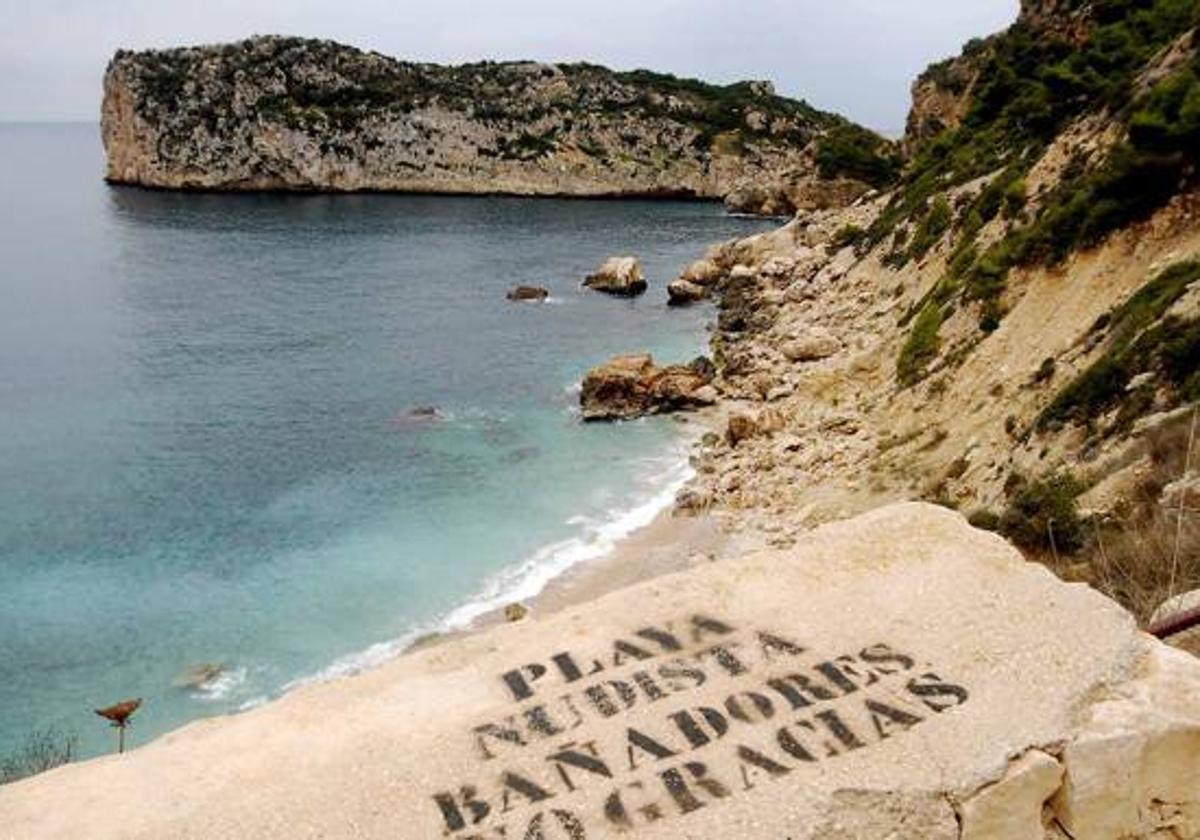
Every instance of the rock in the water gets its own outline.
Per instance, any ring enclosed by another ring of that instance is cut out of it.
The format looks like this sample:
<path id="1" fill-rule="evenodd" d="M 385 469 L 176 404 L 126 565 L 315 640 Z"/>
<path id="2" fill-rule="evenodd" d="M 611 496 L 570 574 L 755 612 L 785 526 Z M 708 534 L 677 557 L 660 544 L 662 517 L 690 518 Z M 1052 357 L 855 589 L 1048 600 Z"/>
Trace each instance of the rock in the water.
<path id="1" fill-rule="evenodd" d="M 582 384 L 581 404 L 584 420 L 629 419 L 649 414 L 684 410 L 713 404 L 718 397 L 711 384 L 715 374 L 711 361 L 702 357 L 689 364 L 658 367 L 648 353 L 616 357 L 588 372 Z"/>
<path id="2" fill-rule="evenodd" d="M 549 296 L 549 291 L 543 287 L 527 286 L 521 285 L 512 289 L 507 293 L 506 298 L 510 301 L 530 301 L 537 302 L 546 300 Z"/>
<path id="3" fill-rule="evenodd" d="M 669 300 L 669 304 L 675 306 L 684 305 L 705 299 L 709 294 L 709 289 L 683 279 L 678 279 L 669 283 L 667 288 Z"/>
<path id="4" fill-rule="evenodd" d="M 214 682 L 224 673 L 225 666 L 219 663 L 199 663 L 191 666 L 172 680 L 172 686 L 176 688 L 191 689 L 202 689 Z"/>
<path id="5" fill-rule="evenodd" d="M 971 529 L 958 514 L 932 506 L 905 503 L 807 533 L 792 548 L 738 555 L 654 579 L 561 612 L 481 631 L 400 657 L 356 677 L 313 685 L 245 714 L 205 721 L 122 757 L 76 763 L 0 788 L 0 824 L 11 838 L 293 838 L 299 824 L 307 836 L 363 838 L 571 837 L 598 840 L 737 838 L 747 840 L 1046 840 L 1176 840 L 1200 837 L 1200 661 L 1141 634 L 1129 613 L 1088 587 L 1066 584 L 992 534 Z"/>
<path id="6" fill-rule="evenodd" d="M 609 259 L 593 274 L 588 276 L 583 283 L 585 287 L 617 296 L 634 297 L 644 293 L 648 287 L 639 261 L 633 257 L 614 257 Z"/>
<path id="7" fill-rule="evenodd" d="M 726 273 L 713 259 L 705 258 L 693 262 L 686 267 L 680 275 L 679 279 L 701 287 L 708 287 L 717 284 Z"/>

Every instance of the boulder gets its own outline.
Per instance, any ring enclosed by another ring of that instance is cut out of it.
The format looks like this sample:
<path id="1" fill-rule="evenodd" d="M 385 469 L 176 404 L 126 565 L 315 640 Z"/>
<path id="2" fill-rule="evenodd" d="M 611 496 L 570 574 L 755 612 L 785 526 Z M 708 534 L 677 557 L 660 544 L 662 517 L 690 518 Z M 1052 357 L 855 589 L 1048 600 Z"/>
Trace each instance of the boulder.
<path id="1" fill-rule="evenodd" d="M 802 335 L 788 341 L 782 345 L 781 351 L 788 360 L 794 362 L 805 362 L 821 360 L 830 357 L 841 350 L 841 343 L 836 337 L 822 329 L 814 328 L 807 331 Z"/>
<path id="2" fill-rule="evenodd" d="M 756 418 L 750 415 L 740 413 L 731 415 L 727 420 L 726 435 L 726 440 L 730 445 L 735 447 L 745 440 L 755 437 L 761 432 Z"/>
<path id="3" fill-rule="evenodd" d="M 765 185 L 756 183 L 747 183 L 738 186 L 727 194 L 724 201 L 727 211 L 733 213 L 779 217 L 789 216 L 795 213 L 796 209 L 782 184 Z"/>
<path id="4" fill-rule="evenodd" d="M 1185 517 L 1188 512 L 1200 509 L 1200 473 L 1194 473 L 1185 476 L 1165 486 L 1160 496 L 1159 504 L 1169 516 L 1177 516 L 1181 507 L 1185 512 Z"/>
<path id="5" fill-rule="evenodd" d="M 726 273 L 712 258 L 705 258 L 693 262 L 686 267 L 680 275 L 679 279 L 701 287 L 712 286 L 719 282 Z"/>
<path id="6" fill-rule="evenodd" d="M 685 410 L 713 404 L 718 396 L 711 384 L 715 374 L 711 361 L 702 357 L 686 365 L 657 366 L 649 354 L 635 354 L 616 357 L 589 371 L 584 379 L 581 390 L 581 408 L 585 420 L 603 420 L 630 419 L 645 415 Z"/>
<path id="7" fill-rule="evenodd" d="M 667 288 L 669 300 L 669 305 L 676 306 L 690 304 L 707 298 L 709 294 L 708 288 L 696 284 L 690 281 L 681 278 L 671 282 Z"/>
<path id="8" fill-rule="evenodd" d="M 576 605 L 449 639 L 351 677 L 310 685 L 247 713 L 213 718 L 126 754 L 78 762 L 0 788 L 0 827 L 12 838 L 238 838 L 349 837 L 371 840 L 523 837 L 649 840 L 728 837 L 749 840 L 1045 840 L 1182 840 L 1200 834 L 1200 661 L 1144 635 L 1127 611 L 1087 586 L 1066 584 L 994 535 L 973 529 L 952 510 L 904 503 L 810 531 L 785 550 L 740 551 Z"/>
<path id="9" fill-rule="evenodd" d="M 543 287 L 527 286 L 521 285 L 512 289 L 507 293 L 506 298 L 510 301 L 516 301 L 520 302 L 529 301 L 538 302 L 546 300 L 549 296 L 549 291 Z"/>
<path id="10" fill-rule="evenodd" d="M 614 257 L 609 259 L 594 273 L 588 276 L 582 283 L 585 287 L 616 296 L 633 297 L 644 293 L 648 287 L 639 261 L 633 257 Z"/>
<path id="11" fill-rule="evenodd" d="M 724 284 L 719 302 L 718 329 L 723 333 L 750 333 L 766 331 L 773 324 L 779 307 L 764 300 L 762 279 L 752 271 L 739 266 L 732 271 Z"/>
<path id="12" fill-rule="evenodd" d="M 764 182 L 761 178 L 737 184 L 725 197 L 725 206 L 730 212 L 772 216 L 792 216 L 799 212 L 810 212 L 850 206 L 870 190 L 868 185 L 857 180 L 846 178 L 829 179 L 810 177 L 791 177 Z"/>

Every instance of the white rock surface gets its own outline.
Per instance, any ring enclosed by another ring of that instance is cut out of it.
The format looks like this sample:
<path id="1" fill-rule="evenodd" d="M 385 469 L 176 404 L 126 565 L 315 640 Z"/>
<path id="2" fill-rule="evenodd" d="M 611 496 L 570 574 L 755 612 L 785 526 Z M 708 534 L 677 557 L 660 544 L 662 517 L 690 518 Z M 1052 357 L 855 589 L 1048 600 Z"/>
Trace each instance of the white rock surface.
<path id="1" fill-rule="evenodd" d="M 930 505 L 901 504 L 811 532 L 786 551 L 761 552 L 649 581 L 561 613 L 509 624 L 408 655 L 357 677 L 302 689 L 249 713 L 197 723 L 133 752 L 70 766 L 0 789 L 0 837 L 25 840 L 48 838 L 445 838 L 847 840 L 1041 840 L 1045 837 L 1103 840 L 1200 838 L 1200 662 L 1142 635 L 1127 612 L 1085 586 L 1064 584 L 993 535 L 970 529 L 959 515 Z"/>

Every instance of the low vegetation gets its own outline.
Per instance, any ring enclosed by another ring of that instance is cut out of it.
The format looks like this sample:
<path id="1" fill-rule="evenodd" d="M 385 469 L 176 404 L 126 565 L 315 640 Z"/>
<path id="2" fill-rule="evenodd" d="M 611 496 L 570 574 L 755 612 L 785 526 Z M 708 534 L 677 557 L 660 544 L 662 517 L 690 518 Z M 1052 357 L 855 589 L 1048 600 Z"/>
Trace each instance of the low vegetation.
<path id="1" fill-rule="evenodd" d="M 949 279 L 967 300 L 983 301 L 982 330 L 995 329 L 1004 310 L 999 302 L 1010 270 L 1016 266 L 1055 264 L 1077 249 L 1097 244 L 1112 232 L 1148 217 L 1196 176 L 1196 156 L 1200 146 L 1200 57 L 1195 57 L 1146 92 L 1138 92 L 1134 80 L 1150 59 L 1200 22 L 1200 7 L 1190 0 L 1102 0 L 1091 5 L 1096 29 L 1082 46 L 1020 24 L 988 41 L 974 44 L 966 54 L 981 68 L 963 124 L 926 141 L 905 170 L 896 193 L 865 236 L 868 247 L 896 238 L 886 264 L 896 268 L 923 256 L 944 232 L 945 208 L 930 209 L 945 190 L 990 174 L 994 179 L 958 217 Z M 1053 191 L 1039 198 L 1031 214 L 1025 173 L 1072 120 L 1102 109 L 1126 128 L 1126 137 L 1097 162 L 1076 161 Z M 976 238 L 983 226 L 1000 214 L 1009 222 L 1007 235 L 987 249 L 976 249 Z M 896 234 L 908 227 L 917 228 L 906 248 Z"/>
<path id="2" fill-rule="evenodd" d="M 1079 550 L 1085 543 L 1084 525 L 1078 513 L 1076 499 L 1084 487 L 1069 474 L 1055 474 L 1038 480 L 1027 482 L 1020 478 L 1010 483 L 1008 506 L 998 518 L 997 529 L 1016 544 L 1028 550 L 1058 554 L 1071 554 Z"/>
<path id="3" fill-rule="evenodd" d="M 1032 483 L 1018 477 L 1009 480 L 1007 509 L 1000 513 L 984 509 L 973 512 L 968 518 L 974 526 L 1004 534 L 1029 554 L 1067 579 L 1087 582 L 1125 606 L 1144 624 L 1160 605 L 1175 595 L 1200 588 L 1200 511 L 1163 505 L 1163 489 L 1183 476 L 1188 464 L 1200 464 L 1200 456 L 1189 416 L 1154 431 L 1148 435 L 1149 468 L 1141 472 L 1135 495 L 1109 516 L 1084 520 L 1078 509 L 1077 498 L 1083 486 L 1069 474 L 1055 474 Z"/>
<path id="4" fill-rule="evenodd" d="M 939 332 L 944 319 L 942 307 L 935 301 L 930 301 L 920 312 L 906 342 L 902 347 L 897 365 L 897 378 L 901 385 L 910 386 L 920 381 L 926 374 L 928 366 L 937 356 L 940 346 Z"/>
<path id="5" fill-rule="evenodd" d="M 828 243 L 827 248 L 830 252 L 836 252 L 848 247 L 856 246 L 862 239 L 865 234 L 865 230 L 857 225 L 852 224 L 848 224 L 834 232 Z"/>
<path id="6" fill-rule="evenodd" d="M 77 752 L 77 738 L 73 735 L 68 734 L 55 729 L 43 729 L 32 732 L 18 748 L 6 756 L 0 758 L 0 785 L 9 783 L 44 772 L 72 761 Z"/>
<path id="7" fill-rule="evenodd" d="M 862 181 L 878 188 L 889 186 L 895 181 L 900 172 L 902 161 L 898 151 L 893 145 L 877 135 L 859 126 L 846 122 L 839 122 L 818 141 L 816 160 L 821 176 L 826 178 L 847 177 Z"/>
<path id="8" fill-rule="evenodd" d="M 1090 426 L 1107 413 L 1120 409 L 1110 431 L 1125 430 L 1138 415 L 1141 403 L 1129 395 L 1134 378 L 1146 375 L 1154 385 L 1167 388 L 1176 404 L 1200 399 L 1200 319 L 1183 319 L 1164 315 L 1192 284 L 1200 280 L 1200 262 L 1184 262 L 1166 269 L 1116 310 L 1098 321 L 1092 332 L 1106 332 L 1104 352 L 1097 360 L 1060 390 L 1038 418 L 1039 427 L 1046 430 L 1071 421 Z"/>

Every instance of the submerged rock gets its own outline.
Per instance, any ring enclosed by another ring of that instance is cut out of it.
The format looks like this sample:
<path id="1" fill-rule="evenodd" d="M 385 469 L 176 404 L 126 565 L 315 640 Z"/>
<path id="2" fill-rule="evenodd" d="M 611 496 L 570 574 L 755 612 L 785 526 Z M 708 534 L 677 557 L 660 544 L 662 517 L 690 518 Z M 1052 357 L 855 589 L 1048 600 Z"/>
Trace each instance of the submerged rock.
<path id="1" fill-rule="evenodd" d="M 635 257 L 614 257 L 605 261 L 599 269 L 584 280 L 582 286 L 616 296 L 633 297 L 644 293 L 648 286 L 645 280 L 640 262 Z"/>
<path id="2" fill-rule="evenodd" d="M 542 287 L 528 286 L 523 285 L 512 288 L 506 295 L 507 300 L 519 302 L 538 302 L 546 300 L 549 296 L 549 291 Z"/>
<path id="3" fill-rule="evenodd" d="M 219 678 L 225 672 L 225 666 L 220 663 L 199 663 L 191 666 L 172 680 L 172 687 L 192 690 L 205 688 Z"/>
<path id="4" fill-rule="evenodd" d="M 718 394 L 711 384 L 715 374 L 711 361 L 702 357 L 686 365 L 656 366 L 650 354 L 636 354 L 615 357 L 588 372 L 581 388 L 581 408 L 585 420 L 630 419 L 645 415 L 683 410 L 710 405 L 716 402 Z"/>
<path id="5" fill-rule="evenodd" d="M 390 424 L 394 429 L 403 430 L 422 427 L 442 421 L 445 417 L 436 406 L 424 405 L 411 408 L 393 417 Z"/>

